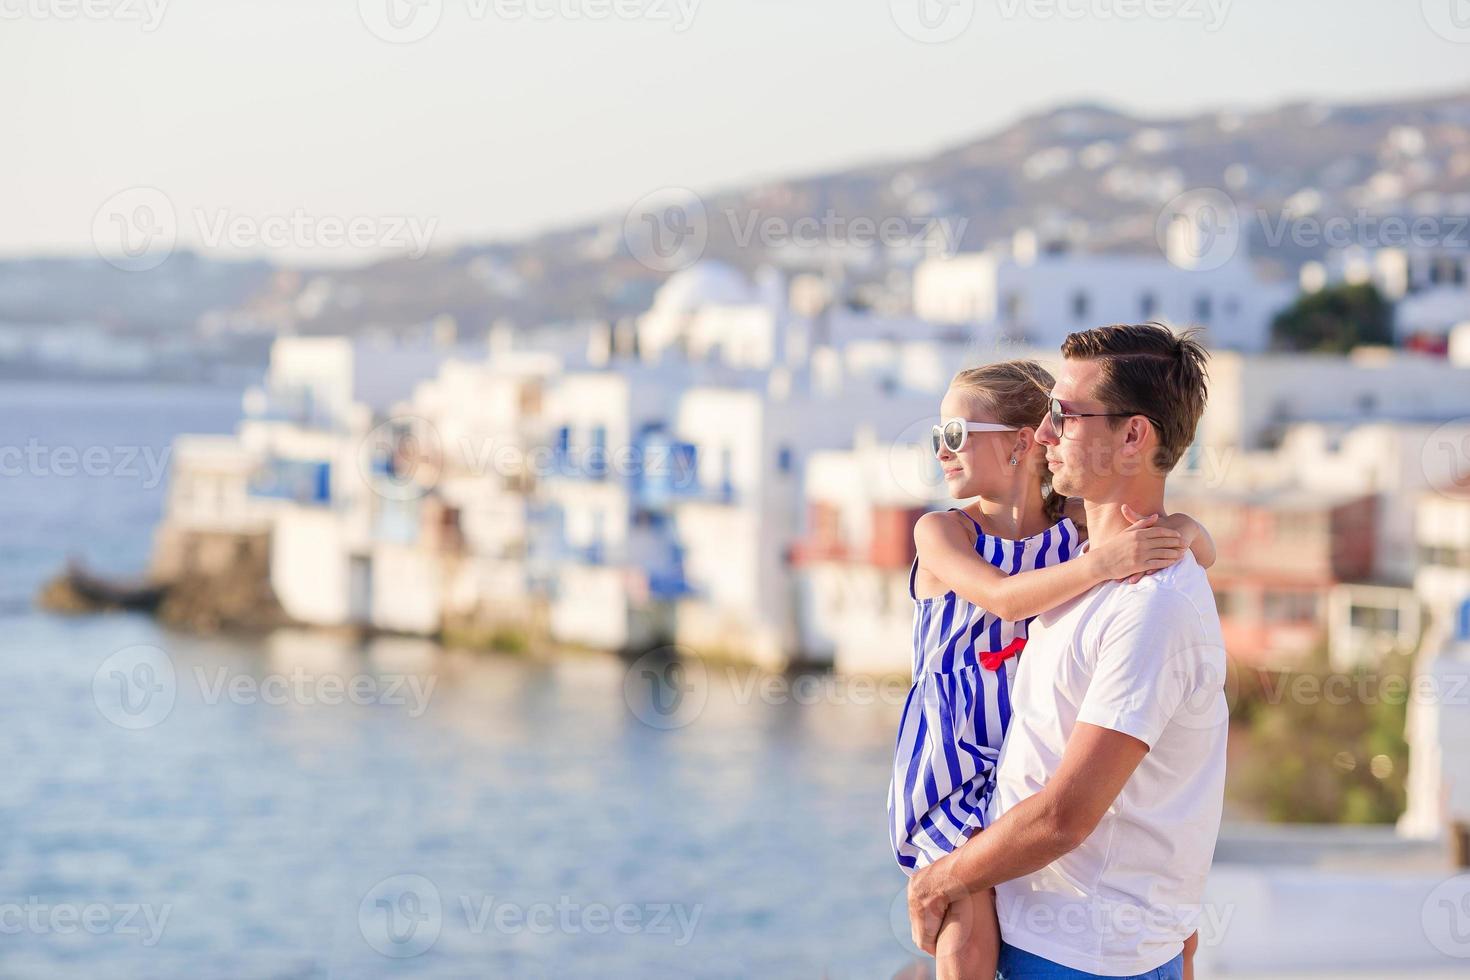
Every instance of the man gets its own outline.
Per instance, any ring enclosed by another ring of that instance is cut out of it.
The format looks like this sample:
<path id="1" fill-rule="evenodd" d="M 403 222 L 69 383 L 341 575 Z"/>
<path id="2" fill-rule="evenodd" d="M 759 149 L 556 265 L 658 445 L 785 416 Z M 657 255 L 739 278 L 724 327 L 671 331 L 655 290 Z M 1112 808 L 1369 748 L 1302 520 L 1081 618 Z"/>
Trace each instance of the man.
<path id="1" fill-rule="evenodd" d="M 929 952 L 949 906 L 972 905 L 963 897 L 994 887 L 1002 940 L 999 978 L 1182 977 L 1186 940 L 1192 939 L 1221 818 L 1228 714 L 1223 691 L 1224 653 L 1212 591 L 1200 566 L 1189 555 L 1135 584 L 1107 582 L 1033 621 L 1012 695 L 1013 720 L 998 762 L 994 824 L 909 880 L 909 906 L 916 943 Z M 1084 500 L 1091 545 L 1124 531 L 1131 515 L 1163 513 L 1165 478 L 1190 444 L 1206 398 L 1205 351 L 1193 338 L 1150 324 L 1103 327 L 1068 336 L 1049 414 L 1038 429 L 1056 490 Z"/>

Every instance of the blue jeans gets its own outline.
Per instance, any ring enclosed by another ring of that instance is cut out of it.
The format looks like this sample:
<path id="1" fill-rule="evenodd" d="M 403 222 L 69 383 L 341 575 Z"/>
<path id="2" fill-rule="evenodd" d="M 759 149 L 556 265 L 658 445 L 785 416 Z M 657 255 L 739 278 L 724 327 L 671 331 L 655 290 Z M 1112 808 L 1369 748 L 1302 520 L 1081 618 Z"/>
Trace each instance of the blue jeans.
<path id="1" fill-rule="evenodd" d="M 998 960 L 997 980 L 1183 980 L 1183 955 L 1178 956 L 1162 966 L 1150 972 L 1126 978 L 1107 978 L 1062 966 L 1039 956 L 1002 942 Z"/>

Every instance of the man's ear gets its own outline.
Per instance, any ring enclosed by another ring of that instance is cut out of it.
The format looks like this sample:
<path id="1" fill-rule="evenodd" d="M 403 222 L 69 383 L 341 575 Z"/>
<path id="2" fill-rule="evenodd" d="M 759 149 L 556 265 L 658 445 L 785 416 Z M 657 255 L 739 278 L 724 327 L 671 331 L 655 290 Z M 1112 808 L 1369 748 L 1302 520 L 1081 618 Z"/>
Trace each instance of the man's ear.
<path id="1" fill-rule="evenodd" d="M 1120 451 L 1125 455 L 1135 455 L 1142 452 L 1149 432 L 1149 423 L 1144 419 L 1138 416 L 1128 418 L 1124 433 L 1124 441 Z"/>

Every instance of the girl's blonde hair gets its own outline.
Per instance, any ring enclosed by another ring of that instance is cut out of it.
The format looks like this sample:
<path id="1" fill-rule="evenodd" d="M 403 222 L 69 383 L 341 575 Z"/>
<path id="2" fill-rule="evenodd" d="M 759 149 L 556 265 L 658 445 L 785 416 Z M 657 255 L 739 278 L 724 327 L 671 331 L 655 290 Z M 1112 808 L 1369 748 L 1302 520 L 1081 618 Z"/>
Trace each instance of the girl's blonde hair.
<path id="1" fill-rule="evenodd" d="M 1034 429 L 1039 426 L 1049 408 L 1049 395 L 1055 380 L 1038 362 L 1030 360 L 1009 360 L 959 371 L 951 382 L 951 387 L 971 391 L 994 414 L 996 421 L 1006 425 Z M 1063 516 L 1066 498 L 1052 489 L 1049 479 L 1043 478 L 1042 486 L 1044 511 L 1050 521 L 1059 521 Z"/>

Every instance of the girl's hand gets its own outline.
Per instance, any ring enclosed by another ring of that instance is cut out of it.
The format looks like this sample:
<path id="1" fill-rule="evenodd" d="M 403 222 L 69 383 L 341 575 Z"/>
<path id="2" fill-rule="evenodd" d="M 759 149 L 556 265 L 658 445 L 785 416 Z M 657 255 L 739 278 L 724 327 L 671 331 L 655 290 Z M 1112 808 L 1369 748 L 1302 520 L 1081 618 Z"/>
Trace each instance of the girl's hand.
<path id="1" fill-rule="evenodd" d="M 1092 552 L 1097 555 L 1105 578 L 1125 580 L 1130 583 L 1138 582 L 1144 574 L 1168 567 L 1181 559 L 1188 549 L 1177 531 L 1157 526 L 1158 515 L 1142 517 L 1124 505 L 1123 516 L 1131 522 L 1129 528 Z"/>

